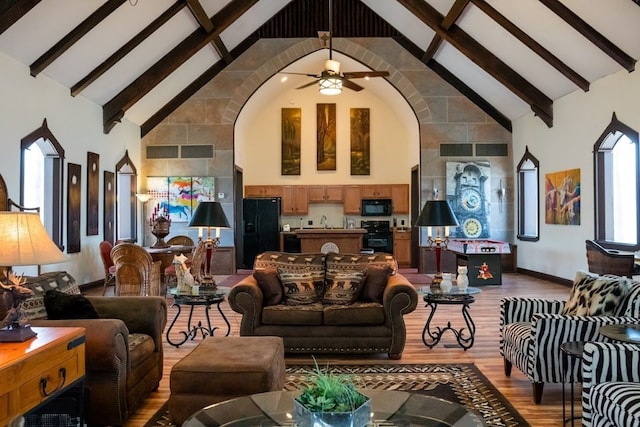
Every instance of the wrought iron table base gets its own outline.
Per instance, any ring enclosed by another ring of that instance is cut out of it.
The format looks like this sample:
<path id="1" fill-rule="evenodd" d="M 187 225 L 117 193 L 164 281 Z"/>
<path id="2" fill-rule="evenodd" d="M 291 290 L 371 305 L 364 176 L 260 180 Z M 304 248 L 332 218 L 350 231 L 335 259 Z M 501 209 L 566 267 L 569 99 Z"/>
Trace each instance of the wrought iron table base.
<path id="1" fill-rule="evenodd" d="M 459 347 L 463 348 L 465 351 L 473 346 L 476 328 L 469 311 L 469 305 L 475 301 L 474 297 L 469 295 L 463 295 L 450 298 L 442 297 L 427 301 L 426 307 L 429 307 L 431 310 L 422 333 L 422 338 L 423 342 L 427 347 L 432 348 L 438 344 L 446 331 L 451 331 L 455 336 Z M 435 326 L 432 330 L 431 322 L 439 304 L 450 305 L 462 305 L 462 313 L 467 329 L 465 334 L 465 328 L 455 329 L 449 320 L 446 327 Z"/>
<path id="2" fill-rule="evenodd" d="M 184 301 L 176 300 L 172 306 L 177 307 L 177 312 L 166 333 L 167 342 L 177 348 L 188 340 L 194 340 L 200 332 L 203 339 L 207 336 L 214 336 L 215 331 L 220 328 L 216 326 L 212 328 L 209 313 L 211 305 L 215 304 L 222 318 L 227 326 L 227 330 L 225 336 L 229 336 L 230 332 L 230 324 L 221 308 L 220 304 L 224 301 L 224 297 L 220 299 L 210 300 L 206 299 L 191 301 Z M 187 331 L 180 331 L 184 338 L 178 342 L 171 341 L 170 333 L 177 320 L 180 316 L 182 309 L 181 304 L 185 304 L 190 306 L 189 315 L 187 325 Z M 200 320 L 196 325 L 192 325 L 194 307 L 198 305 L 205 305 L 206 328 Z"/>

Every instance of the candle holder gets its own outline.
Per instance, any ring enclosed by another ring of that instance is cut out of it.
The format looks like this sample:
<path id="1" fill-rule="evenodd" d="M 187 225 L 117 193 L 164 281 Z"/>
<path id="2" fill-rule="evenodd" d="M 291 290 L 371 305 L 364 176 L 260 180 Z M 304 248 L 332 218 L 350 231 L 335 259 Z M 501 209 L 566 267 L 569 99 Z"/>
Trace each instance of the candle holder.
<path id="1" fill-rule="evenodd" d="M 151 232 L 156 238 L 156 242 L 150 248 L 165 248 L 169 246 L 164 239 L 170 232 L 170 220 L 162 216 L 160 216 L 153 220 L 151 227 Z"/>

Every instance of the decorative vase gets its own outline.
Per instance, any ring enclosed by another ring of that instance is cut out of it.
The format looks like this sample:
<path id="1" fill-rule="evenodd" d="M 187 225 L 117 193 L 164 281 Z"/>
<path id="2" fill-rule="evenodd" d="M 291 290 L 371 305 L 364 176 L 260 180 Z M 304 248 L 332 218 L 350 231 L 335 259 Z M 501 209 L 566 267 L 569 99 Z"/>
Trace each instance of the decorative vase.
<path id="1" fill-rule="evenodd" d="M 312 412 L 294 398 L 294 414 L 296 425 L 314 427 L 363 427 L 369 424 L 371 415 L 371 400 L 369 399 L 358 408 L 350 412 Z"/>
<path id="2" fill-rule="evenodd" d="M 442 280 L 440 283 L 440 290 L 444 293 L 449 293 L 451 290 L 453 286 L 451 279 L 451 273 L 442 273 Z"/>
<path id="3" fill-rule="evenodd" d="M 457 271 L 456 283 L 458 288 L 460 291 L 464 291 L 467 289 L 469 282 L 467 274 L 468 270 L 467 266 L 458 266 Z"/>
<path id="4" fill-rule="evenodd" d="M 170 233 L 170 221 L 166 218 L 162 216 L 158 216 L 153 222 L 151 229 L 151 233 L 156 237 L 156 242 L 150 247 L 155 248 L 165 248 L 169 246 L 163 239 Z"/>

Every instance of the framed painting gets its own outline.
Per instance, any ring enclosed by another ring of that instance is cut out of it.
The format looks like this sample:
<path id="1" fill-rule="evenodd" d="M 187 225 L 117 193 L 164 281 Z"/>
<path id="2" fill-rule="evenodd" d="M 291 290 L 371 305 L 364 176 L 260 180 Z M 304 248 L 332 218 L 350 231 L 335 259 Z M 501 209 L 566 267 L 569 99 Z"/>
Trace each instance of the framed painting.
<path id="1" fill-rule="evenodd" d="M 156 207 L 160 211 L 166 210 L 169 214 L 169 219 L 173 222 L 189 222 L 193 212 L 197 206 L 198 202 L 204 200 L 215 200 L 215 177 L 183 177 L 174 176 L 170 177 L 147 177 L 147 193 L 151 195 L 150 204 L 151 213 Z"/>
<path id="2" fill-rule="evenodd" d="M 316 149 L 317 159 L 317 171 L 327 170 L 336 171 L 336 104 L 317 104 L 317 145 Z"/>
<path id="3" fill-rule="evenodd" d="M 351 175 L 370 175 L 370 108 L 350 108 L 350 153 Z"/>
<path id="4" fill-rule="evenodd" d="M 98 235 L 99 221 L 99 174 L 100 170 L 99 165 L 99 156 L 97 153 L 87 152 L 87 201 L 86 220 L 87 226 L 86 235 Z"/>
<path id="5" fill-rule="evenodd" d="M 194 211 L 200 201 L 215 200 L 215 177 L 192 177 L 191 196 L 191 201 L 192 211 Z"/>
<path id="6" fill-rule="evenodd" d="M 545 223 L 549 224 L 572 225 L 580 225 L 580 169 L 573 169 L 551 173 L 545 175 Z"/>
<path id="7" fill-rule="evenodd" d="M 282 108 L 281 117 L 281 175 L 301 175 L 301 108 Z"/>
<path id="8" fill-rule="evenodd" d="M 67 253 L 78 253 L 81 249 L 81 187 L 81 165 L 72 163 L 68 163 L 67 186 Z"/>
<path id="9" fill-rule="evenodd" d="M 109 241 L 111 244 L 115 244 L 115 172 L 104 171 L 104 176 L 103 191 L 104 195 L 103 216 L 103 240 Z"/>
<path id="10" fill-rule="evenodd" d="M 168 193 L 168 202 L 166 206 L 169 213 L 169 217 L 172 222 L 186 222 L 190 221 L 191 217 L 192 177 L 167 177 Z M 161 208 L 165 208 L 165 206 L 161 206 Z"/>

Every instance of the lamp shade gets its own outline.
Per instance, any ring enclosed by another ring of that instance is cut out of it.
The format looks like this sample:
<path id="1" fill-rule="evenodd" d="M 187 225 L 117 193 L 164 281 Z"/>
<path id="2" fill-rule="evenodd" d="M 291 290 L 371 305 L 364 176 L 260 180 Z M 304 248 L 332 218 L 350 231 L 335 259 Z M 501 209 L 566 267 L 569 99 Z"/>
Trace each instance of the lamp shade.
<path id="1" fill-rule="evenodd" d="M 197 207 L 189 223 L 189 227 L 198 227 L 221 228 L 230 228 L 230 226 L 220 203 L 213 201 L 201 201 Z"/>
<path id="2" fill-rule="evenodd" d="M 68 259 L 55 244 L 48 234 L 41 221 L 39 214 L 35 212 L 9 211 L 2 211 L 0 215 L 0 265 L 7 266 L 22 266 L 51 264 L 64 262 Z"/>
<path id="3" fill-rule="evenodd" d="M 459 226 L 459 223 L 448 201 L 444 200 L 431 200 L 426 202 L 415 224 L 417 226 Z"/>

